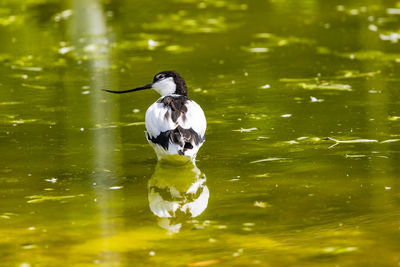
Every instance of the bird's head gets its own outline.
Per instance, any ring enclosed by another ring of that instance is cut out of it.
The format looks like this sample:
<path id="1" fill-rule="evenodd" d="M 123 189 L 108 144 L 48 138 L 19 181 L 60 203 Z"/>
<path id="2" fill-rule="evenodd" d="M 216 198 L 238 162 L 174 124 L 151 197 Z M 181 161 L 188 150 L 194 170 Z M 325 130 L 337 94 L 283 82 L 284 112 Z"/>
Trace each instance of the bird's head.
<path id="1" fill-rule="evenodd" d="M 175 71 L 162 71 L 155 75 L 152 83 L 136 88 L 123 91 L 104 90 L 113 93 L 124 93 L 138 91 L 148 89 L 153 89 L 161 95 L 164 96 L 175 94 L 187 96 L 187 87 L 185 82 L 183 78 Z"/>

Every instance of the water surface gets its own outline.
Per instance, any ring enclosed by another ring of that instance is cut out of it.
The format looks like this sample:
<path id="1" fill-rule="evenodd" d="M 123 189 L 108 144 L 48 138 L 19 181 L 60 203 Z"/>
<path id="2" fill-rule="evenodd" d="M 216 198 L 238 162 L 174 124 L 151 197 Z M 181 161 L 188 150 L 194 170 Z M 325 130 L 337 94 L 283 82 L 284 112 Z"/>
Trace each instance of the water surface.
<path id="1" fill-rule="evenodd" d="M 337 266 L 397 266 L 400 262 L 400 154 L 400 50 L 399 46 L 400 4 L 395 1 L 216 1 L 196 1 L 188 0 L 131 2 L 127 1 L 15 1 L 4 1 L 0 9 L 0 149 L 0 258 L 3 266 L 206 266 L 210 265 L 227 266 Z M 149 83 L 158 71 L 175 69 L 185 78 L 189 88 L 189 96 L 203 107 L 208 121 L 207 140 L 197 156 L 197 166 L 174 167 L 160 165 L 144 137 L 144 115 L 148 106 L 158 98 L 157 93 L 146 91 L 118 96 L 105 93 L 102 89 L 127 89 Z"/>

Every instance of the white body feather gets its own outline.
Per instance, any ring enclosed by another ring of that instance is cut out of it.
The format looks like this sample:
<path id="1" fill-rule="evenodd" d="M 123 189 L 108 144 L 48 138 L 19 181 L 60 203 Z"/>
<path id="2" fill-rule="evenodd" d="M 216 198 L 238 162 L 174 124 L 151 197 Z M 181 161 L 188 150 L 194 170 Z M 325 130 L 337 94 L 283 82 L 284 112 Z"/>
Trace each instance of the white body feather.
<path id="1" fill-rule="evenodd" d="M 170 116 L 166 115 L 167 111 L 171 115 L 171 108 L 163 104 L 160 100 L 164 98 L 163 96 L 149 107 L 146 112 L 145 120 L 146 132 L 147 132 L 146 137 L 149 142 L 153 147 L 159 159 L 163 159 L 169 156 L 176 155 L 180 155 L 179 151 L 183 151 L 183 147 L 180 145 L 169 140 L 168 149 L 164 149 L 161 145 L 155 144 L 147 137 L 156 138 L 163 132 L 176 129 L 179 126 L 185 129 L 192 129 L 201 137 L 201 141 L 197 145 L 195 142 L 191 142 L 193 148 L 184 150 L 184 156 L 191 159 L 193 161 L 195 158 L 199 149 L 202 145 L 204 141 L 204 137 L 206 129 L 206 119 L 203 111 L 199 105 L 192 100 L 188 100 L 185 104 L 187 111 L 184 116 L 179 116 L 175 123 Z M 178 95 L 170 95 L 174 97 Z"/>

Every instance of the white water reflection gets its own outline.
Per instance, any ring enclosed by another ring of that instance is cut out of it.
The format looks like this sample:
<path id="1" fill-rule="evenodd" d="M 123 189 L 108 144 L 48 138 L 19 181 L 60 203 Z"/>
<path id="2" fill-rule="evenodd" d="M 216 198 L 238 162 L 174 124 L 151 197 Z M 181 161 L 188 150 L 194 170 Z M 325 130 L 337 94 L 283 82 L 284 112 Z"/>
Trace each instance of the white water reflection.
<path id="1" fill-rule="evenodd" d="M 76 94 L 76 90 L 83 89 L 82 95 L 87 95 L 86 100 L 85 112 L 82 111 L 81 103 L 77 102 L 75 109 L 78 113 L 73 116 L 76 121 L 84 117 L 87 126 L 91 132 L 91 138 L 90 147 L 93 147 L 93 156 L 87 160 L 92 162 L 92 184 L 99 215 L 98 223 L 101 235 L 104 239 L 118 233 L 120 225 L 109 219 L 121 216 L 122 210 L 111 205 L 122 196 L 120 190 L 108 190 L 119 188 L 113 185 L 120 185 L 120 177 L 114 174 L 120 172 L 120 163 L 121 159 L 118 150 L 120 146 L 119 132 L 118 128 L 104 130 L 100 129 L 93 130 L 98 125 L 107 124 L 118 119 L 118 112 L 114 107 L 113 99 L 106 99 L 101 88 L 112 88 L 112 77 L 111 73 L 112 57 L 108 32 L 106 25 L 106 18 L 102 3 L 97 0 L 73 0 L 71 4 L 73 15 L 68 25 L 68 29 L 74 54 L 78 61 L 87 68 L 90 80 L 86 88 L 77 88 L 75 84 L 70 85 L 70 91 Z M 103 263 L 107 265 L 120 262 L 120 253 L 114 252 L 99 254 L 95 261 Z M 111 251 L 109 242 L 103 242 L 101 251 Z M 82 127 L 81 131 L 87 130 Z"/>
<path id="2" fill-rule="evenodd" d="M 158 163 L 154 172 L 151 178 L 148 182 L 148 198 L 151 211 L 159 218 L 158 222 L 161 227 L 166 229 L 170 232 L 175 233 L 179 232 L 186 220 L 201 215 L 208 205 L 209 191 L 206 185 L 206 176 L 194 165 L 190 163 L 180 166 L 170 165 Z"/>

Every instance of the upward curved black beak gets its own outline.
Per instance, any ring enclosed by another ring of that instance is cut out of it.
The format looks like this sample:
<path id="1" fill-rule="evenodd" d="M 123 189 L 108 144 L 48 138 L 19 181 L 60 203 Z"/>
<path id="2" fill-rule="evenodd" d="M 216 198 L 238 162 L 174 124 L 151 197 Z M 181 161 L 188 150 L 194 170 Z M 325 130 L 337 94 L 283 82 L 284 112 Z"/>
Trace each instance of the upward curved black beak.
<path id="1" fill-rule="evenodd" d="M 147 89 L 151 89 L 153 84 L 153 83 L 145 85 L 144 86 L 132 89 L 121 91 L 117 91 L 102 89 L 107 92 L 114 93 L 118 94 L 131 92 L 143 90 Z"/>

